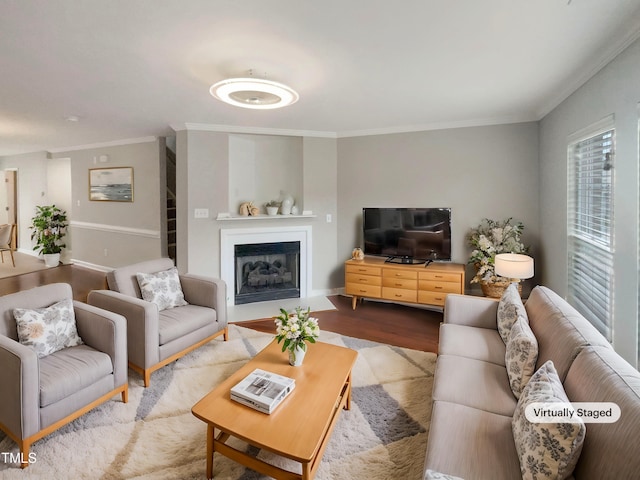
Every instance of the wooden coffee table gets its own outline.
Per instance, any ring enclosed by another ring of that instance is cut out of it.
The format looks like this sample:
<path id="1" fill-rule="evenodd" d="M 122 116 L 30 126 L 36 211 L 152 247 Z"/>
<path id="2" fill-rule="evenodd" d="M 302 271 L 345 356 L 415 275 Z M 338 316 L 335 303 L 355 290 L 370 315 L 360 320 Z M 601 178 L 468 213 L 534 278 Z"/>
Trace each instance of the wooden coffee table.
<path id="1" fill-rule="evenodd" d="M 353 350 L 320 342 L 309 345 L 302 367 L 291 367 L 288 362 L 288 356 L 274 340 L 243 367 L 195 404 L 191 413 L 207 424 L 207 479 L 213 478 L 213 454 L 217 452 L 249 468 L 277 479 L 312 479 L 319 465 L 341 409 L 350 409 L 351 391 L 351 371 L 358 354 Z M 293 378 L 297 381 L 294 391 L 269 415 L 240 404 L 230 399 L 230 389 L 256 368 Z M 269 464 L 231 446 L 226 443 L 233 436 L 253 446 L 301 463 L 302 475 Z M 215 429 L 220 431 L 214 436 Z"/>

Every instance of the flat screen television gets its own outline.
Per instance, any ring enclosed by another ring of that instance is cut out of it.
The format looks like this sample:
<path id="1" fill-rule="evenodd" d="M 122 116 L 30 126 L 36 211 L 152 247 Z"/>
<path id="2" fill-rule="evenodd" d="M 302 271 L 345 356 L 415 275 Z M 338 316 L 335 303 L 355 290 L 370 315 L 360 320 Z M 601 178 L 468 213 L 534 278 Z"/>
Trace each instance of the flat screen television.
<path id="1" fill-rule="evenodd" d="M 387 257 L 389 261 L 400 263 L 418 263 L 436 261 L 451 261 L 451 208 L 374 208 L 364 207 L 363 212 L 363 228 L 364 254 Z"/>

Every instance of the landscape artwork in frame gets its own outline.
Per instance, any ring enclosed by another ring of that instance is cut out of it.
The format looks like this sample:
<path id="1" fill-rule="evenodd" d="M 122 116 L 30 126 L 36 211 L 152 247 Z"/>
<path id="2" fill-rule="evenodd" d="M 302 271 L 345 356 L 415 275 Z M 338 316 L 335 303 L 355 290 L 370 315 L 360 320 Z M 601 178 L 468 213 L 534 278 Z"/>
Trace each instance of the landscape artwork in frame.
<path id="1" fill-rule="evenodd" d="M 89 170 L 89 199 L 92 201 L 104 201 L 133 202 L 133 167 L 113 167 L 111 168 L 98 168 Z"/>

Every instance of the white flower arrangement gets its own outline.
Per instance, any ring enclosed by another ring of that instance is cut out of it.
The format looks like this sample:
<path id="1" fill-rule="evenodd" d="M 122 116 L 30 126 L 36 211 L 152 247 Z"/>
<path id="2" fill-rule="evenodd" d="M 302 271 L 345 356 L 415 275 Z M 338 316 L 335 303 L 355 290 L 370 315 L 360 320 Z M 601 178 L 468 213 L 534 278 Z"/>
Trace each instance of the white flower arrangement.
<path id="1" fill-rule="evenodd" d="M 493 282 L 502 279 L 495 274 L 495 255 L 502 253 L 527 253 L 529 248 L 520 241 L 524 227 L 523 222 L 511 223 L 511 218 L 501 222 L 484 218 L 478 227 L 472 229 L 468 235 L 468 244 L 474 248 L 467 263 L 476 265 L 477 271 L 470 283 Z"/>
<path id="2" fill-rule="evenodd" d="M 294 351 L 297 347 L 306 351 L 306 342 L 315 343 L 319 336 L 320 330 L 318 324 L 318 319 L 310 316 L 310 307 L 305 311 L 298 306 L 293 313 L 289 313 L 284 309 L 280 309 L 281 314 L 275 318 L 276 330 L 277 333 L 276 338 L 279 344 L 283 340 L 282 351 L 288 350 Z"/>

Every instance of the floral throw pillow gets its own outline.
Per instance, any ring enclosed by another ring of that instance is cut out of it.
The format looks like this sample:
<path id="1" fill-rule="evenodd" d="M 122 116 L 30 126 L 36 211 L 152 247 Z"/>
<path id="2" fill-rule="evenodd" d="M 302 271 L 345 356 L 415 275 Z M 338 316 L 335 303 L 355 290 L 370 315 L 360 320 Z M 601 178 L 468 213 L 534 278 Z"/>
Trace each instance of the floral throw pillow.
<path id="1" fill-rule="evenodd" d="M 579 417 L 571 423 L 532 423 L 524 416 L 527 405 L 538 402 L 549 403 L 561 402 L 565 403 L 569 402 L 552 361 L 549 360 L 536 371 L 523 391 L 519 399 L 512 421 L 512 429 L 516 448 L 519 458 L 522 478 L 526 480 L 554 479 L 563 480 L 571 476 L 582 450 L 586 429 L 585 425 Z"/>
<path id="2" fill-rule="evenodd" d="M 512 391 L 515 397 L 519 398 L 524 388 L 527 384 L 535 371 L 535 367 L 538 355 L 538 343 L 528 323 L 522 316 L 519 316 L 511 329 L 508 341 L 506 345 L 505 363 Z"/>
<path id="3" fill-rule="evenodd" d="M 173 267 L 167 270 L 153 273 L 137 273 L 136 275 L 143 299 L 157 305 L 160 311 L 176 307 L 188 305 L 185 300 L 180 281 L 177 267 Z"/>
<path id="4" fill-rule="evenodd" d="M 528 322 L 528 317 L 521 298 L 515 283 L 511 283 L 505 290 L 498 304 L 497 317 L 497 324 L 499 333 L 505 344 L 508 342 L 509 334 L 512 326 L 520 315 Z"/>
<path id="5" fill-rule="evenodd" d="M 78 334 L 73 307 L 72 299 L 66 299 L 45 308 L 35 309 L 14 308 L 13 313 L 16 323 L 19 342 L 34 349 L 39 358 L 44 357 L 62 349 L 83 344 Z"/>

